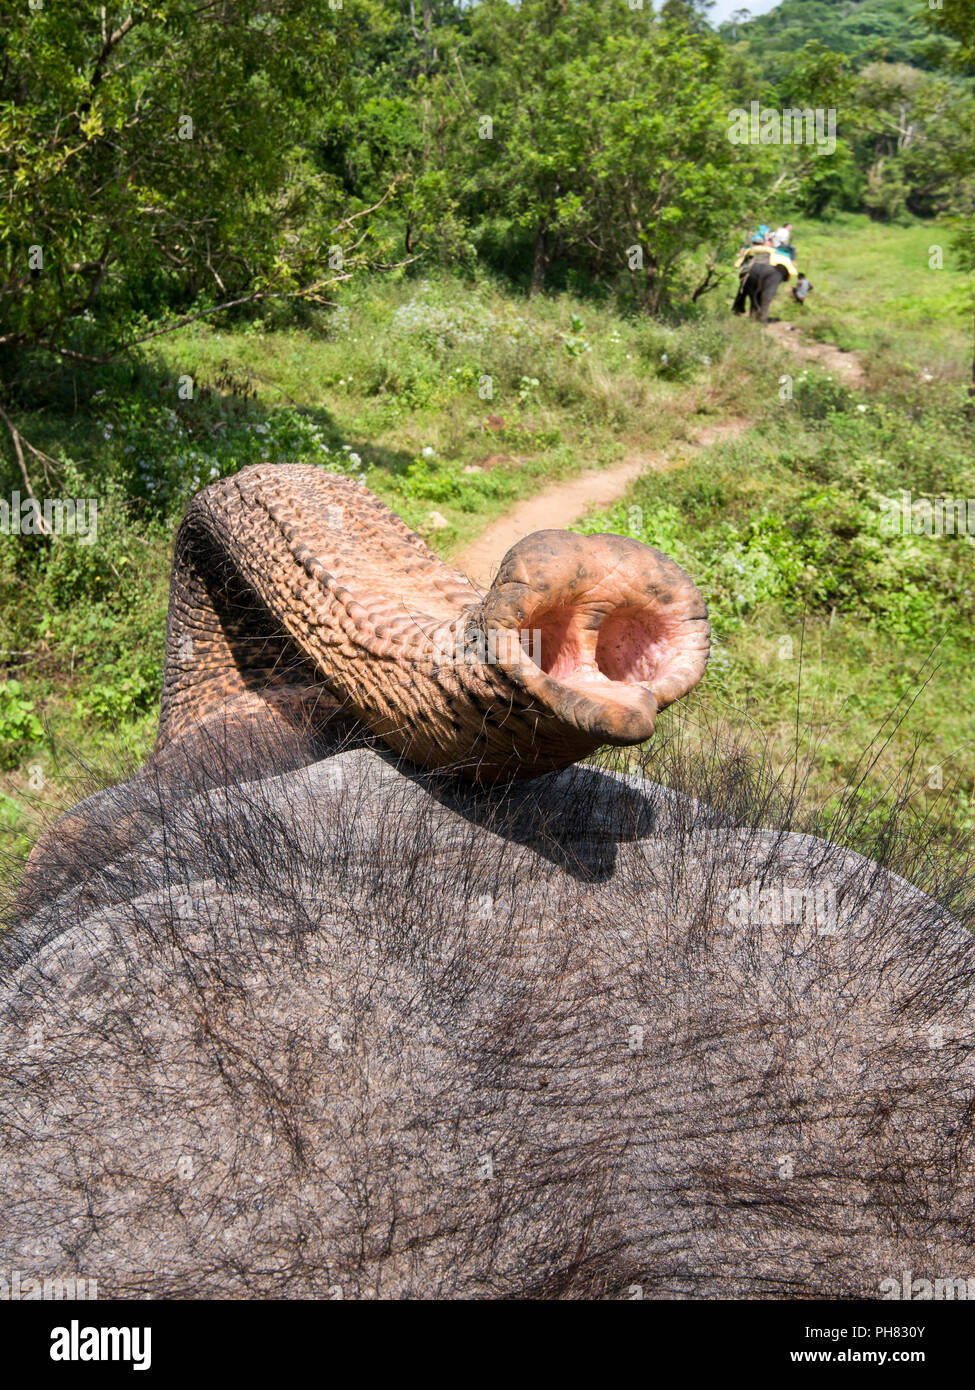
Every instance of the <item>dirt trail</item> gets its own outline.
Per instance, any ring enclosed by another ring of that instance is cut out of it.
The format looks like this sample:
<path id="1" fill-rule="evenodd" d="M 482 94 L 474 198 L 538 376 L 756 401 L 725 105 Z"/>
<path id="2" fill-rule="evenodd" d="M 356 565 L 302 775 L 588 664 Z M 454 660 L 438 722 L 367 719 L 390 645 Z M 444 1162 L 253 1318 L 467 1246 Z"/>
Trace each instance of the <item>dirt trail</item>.
<path id="1" fill-rule="evenodd" d="M 488 587 L 505 553 L 516 541 L 538 529 L 570 527 L 592 509 L 606 507 L 619 499 L 642 472 L 673 467 L 672 453 L 634 455 L 612 468 L 586 473 L 523 501 L 492 523 L 467 549 L 455 557 L 454 564 L 481 586 Z M 852 387 L 865 385 L 865 374 L 858 353 L 810 338 L 798 328 L 782 320 L 770 323 L 766 329 L 779 344 L 803 360 L 824 366 Z M 732 419 L 702 428 L 693 438 L 688 448 L 699 451 L 719 441 L 739 437 L 752 422 L 739 418 Z"/>
<path id="2" fill-rule="evenodd" d="M 794 325 L 781 320 L 768 324 L 767 331 L 774 336 L 778 343 L 805 360 L 815 362 L 834 372 L 851 386 L 862 386 L 866 380 L 859 356 L 856 352 L 844 350 L 834 344 L 821 342 L 810 338 Z"/>
<path id="3" fill-rule="evenodd" d="M 607 506 L 618 500 L 642 472 L 665 469 L 673 464 L 669 453 L 634 455 L 613 467 L 580 475 L 521 502 L 490 525 L 468 548 L 454 559 L 456 566 L 483 587 L 488 587 L 505 553 L 519 540 L 534 531 L 551 528 L 564 529 L 581 519 L 590 510 Z M 749 426 L 750 421 L 737 418 L 702 428 L 690 443 L 690 449 L 703 449 L 717 442 L 739 437 Z"/>

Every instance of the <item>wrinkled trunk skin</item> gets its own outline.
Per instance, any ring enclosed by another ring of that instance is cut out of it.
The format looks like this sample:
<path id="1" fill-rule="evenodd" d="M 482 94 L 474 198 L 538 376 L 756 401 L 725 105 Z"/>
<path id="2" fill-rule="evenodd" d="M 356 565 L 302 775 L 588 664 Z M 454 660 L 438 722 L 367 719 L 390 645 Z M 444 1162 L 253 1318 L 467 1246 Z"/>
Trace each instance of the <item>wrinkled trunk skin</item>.
<path id="1" fill-rule="evenodd" d="M 99 1297 L 390 1297 L 459 1298 L 880 1297 L 883 1280 L 973 1274 L 973 938 L 928 898 L 879 866 L 811 837 L 736 828 L 732 817 L 643 781 L 582 766 L 491 792 L 396 768 L 392 755 L 358 739 L 274 775 L 222 787 L 219 744 L 155 786 L 143 780 L 98 794 L 85 803 L 86 833 L 49 864 L 44 886 L 0 949 L 0 1141 L 5 1173 L 0 1268 L 98 1278 Z"/>
<path id="2" fill-rule="evenodd" d="M 651 737 L 657 712 L 693 690 L 704 671 L 710 646 L 706 605 L 690 578 L 666 556 L 628 537 L 539 530 L 510 547 L 485 593 L 445 564 L 376 497 L 358 484 L 308 465 L 252 466 L 196 495 L 176 535 L 156 757 L 230 711 L 275 721 L 340 703 L 399 753 L 423 767 L 440 767 L 481 783 L 533 777 L 584 758 L 603 745 L 637 744 Z M 534 640 L 540 666 L 526 650 Z"/>

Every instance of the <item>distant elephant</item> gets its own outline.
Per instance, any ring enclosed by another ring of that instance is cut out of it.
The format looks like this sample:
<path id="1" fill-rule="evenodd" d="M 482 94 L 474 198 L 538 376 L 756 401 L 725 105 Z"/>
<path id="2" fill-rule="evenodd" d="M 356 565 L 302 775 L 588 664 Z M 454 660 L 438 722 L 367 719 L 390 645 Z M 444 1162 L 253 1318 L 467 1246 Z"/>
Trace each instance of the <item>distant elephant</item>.
<path id="1" fill-rule="evenodd" d="M 750 302 L 751 314 L 762 322 L 767 324 L 771 304 L 782 282 L 788 278 L 788 272 L 785 267 L 758 261 L 743 271 L 740 278 L 739 290 L 733 305 L 733 311 L 740 314 L 745 312 L 746 300 Z"/>

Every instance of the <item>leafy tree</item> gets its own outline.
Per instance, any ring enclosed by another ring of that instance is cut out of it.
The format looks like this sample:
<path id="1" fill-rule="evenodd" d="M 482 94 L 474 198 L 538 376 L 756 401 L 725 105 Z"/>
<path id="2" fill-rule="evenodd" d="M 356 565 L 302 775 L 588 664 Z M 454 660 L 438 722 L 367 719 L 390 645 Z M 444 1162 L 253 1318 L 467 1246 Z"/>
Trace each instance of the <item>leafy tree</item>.
<path id="1" fill-rule="evenodd" d="M 955 66 L 966 72 L 975 73 L 975 12 L 969 0 L 943 0 L 941 8 L 929 12 L 925 17 L 933 27 L 949 35 L 958 42 L 959 47 L 953 58 Z M 975 270 L 975 193 L 970 193 L 966 201 L 957 211 L 956 226 L 957 236 L 956 241 L 965 265 Z M 956 149 L 953 162 L 957 177 L 970 183 L 975 179 L 975 118 L 969 110 L 966 136 Z M 975 356 L 973 354 L 971 396 L 975 410 Z"/>
<path id="2" fill-rule="evenodd" d="M 683 28 L 702 33 L 707 29 L 707 12 L 713 8 L 714 0 L 663 0 L 660 9 L 660 19 L 664 26 Z"/>
<path id="3" fill-rule="evenodd" d="M 565 7 L 556 0 L 523 0 L 517 8 L 502 0 L 486 0 L 471 13 L 472 57 L 465 80 L 471 99 L 460 117 L 459 158 L 474 165 L 464 197 L 480 245 L 487 255 L 529 266 L 531 291 L 541 292 L 555 263 L 578 267 L 586 276 L 631 285 L 650 309 L 660 308 L 672 290 L 681 261 L 699 246 L 730 241 L 752 198 L 763 160 L 754 147 L 734 145 L 728 138 L 730 98 L 720 43 L 685 26 L 657 21 L 650 10 L 631 10 L 611 0 L 583 0 Z"/>
<path id="4" fill-rule="evenodd" d="M 418 13 L 415 0 L 369 0 L 368 21 L 361 26 L 340 85 L 313 125 L 311 140 L 322 167 L 339 177 L 348 193 L 375 204 L 395 181 L 397 198 L 389 201 L 375 221 L 399 241 L 406 257 L 428 256 L 448 262 L 469 261 L 474 254 L 456 194 L 466 172 L 448 159 L 446 139 L 462 100 L 463 76 L 458 57 L 469 28 L 469 7 L 454 0 L 424 0 Z"/>
<path id="5" fill-rule="evenodd" d="M 969 0 L 942 0 L 936 8 L 929 7 L 923 17 L 931 27 L 947 35 L 959 45 L 953 59 L 960 67 L 975 71 L 975 12 Z"/>
<path id="6" fill-rule="evenodd" d="M 314 163 L 306 143 L 310 108 L 338 82 L 357 28 L 359 12 L 315 0 L 209 0 L 190 8 L 179 0 L 99 6 L 68 0 L 47 0 L 36 10 L 18 0 L 0 0 L 0 178 L 8 194 L 0 203 L 0 346 L 39 345 L 67 355 L 91 356 L 147 329 L 146 316 L 202 298 L 202 304 L 297 293 L 313 296 L 339 272 L 360 234 L 344 218 L 364 206 Z M 329 248 L 344 243 L 343 262 Z"/>
<path id="7" fill-rule="evenodd" d="M 917 215 L 928 216 L 951 211 L 974 192 L 971 179 L 958 181 L 958 172 L 965 148 L 970 145 L 975 109 L 973 95 L 955 82 L 929 74 L 907 64 L 869 64 L 859 76 L 856 96 L 861 133 L 860 140 L 869 161 L 865 205 L 872 214 L 893 217 L 905 210 Z"/>

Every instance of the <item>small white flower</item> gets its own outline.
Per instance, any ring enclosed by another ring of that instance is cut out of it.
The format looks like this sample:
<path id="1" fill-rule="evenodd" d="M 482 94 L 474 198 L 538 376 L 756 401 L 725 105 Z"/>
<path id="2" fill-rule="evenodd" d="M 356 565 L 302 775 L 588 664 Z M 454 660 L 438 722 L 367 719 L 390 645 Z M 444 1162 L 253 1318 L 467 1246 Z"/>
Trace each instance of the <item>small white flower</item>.
<path id="1" fill-rule="evenodd" d="M 428 458 L 433 457 L 435 452 L 434 448 L 431 446 L 425 446 L 422 450 L 422 455 Z"/>
<path id="2" fill-rule="evenodd" d="M 349 462 L 355 465 L 361 465 L 361 459 L 357 452 L 349 452 Z"/>
<path id="3" fill-rule="evenodd" d="M 867 411 L 867 406 L 864 404 L 858 404 L 857 409 L 859 412 L 864 413 Z"/>

